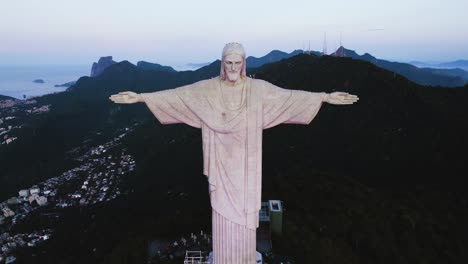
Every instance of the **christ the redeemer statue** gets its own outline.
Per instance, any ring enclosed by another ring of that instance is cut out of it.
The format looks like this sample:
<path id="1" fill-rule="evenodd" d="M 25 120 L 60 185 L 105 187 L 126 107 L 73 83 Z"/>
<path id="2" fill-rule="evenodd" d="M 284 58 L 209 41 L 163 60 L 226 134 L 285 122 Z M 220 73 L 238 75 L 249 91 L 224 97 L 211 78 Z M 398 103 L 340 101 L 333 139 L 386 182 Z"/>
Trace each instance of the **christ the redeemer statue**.
<path id="1" fill-rule="evenodd" d="M 246 57 L 244 49 L 240 43 L 229 43 L 223 48 L 220 76 L 173 89 L 150 93 L 121 92 L 110 97 L 114 103 L 129 103 L 144 102 L 162 124 L 184 123 L 202 130 L 204 173 L 208 177 L 210 198 L 212 209 L 213 264 L 254 264 L 256 257 L 256 229 L 259 223 L 259 211 L 261 207 L 262 167 L 262 130 L 284 123 L 297 124 L 309 124 L 316 115 L 323 102 L 340 105 L 356 103 L 359 97 L 347 93 L 335 92 L 331 94 L 282 89 L 266 81 L 246 77 Z"/>

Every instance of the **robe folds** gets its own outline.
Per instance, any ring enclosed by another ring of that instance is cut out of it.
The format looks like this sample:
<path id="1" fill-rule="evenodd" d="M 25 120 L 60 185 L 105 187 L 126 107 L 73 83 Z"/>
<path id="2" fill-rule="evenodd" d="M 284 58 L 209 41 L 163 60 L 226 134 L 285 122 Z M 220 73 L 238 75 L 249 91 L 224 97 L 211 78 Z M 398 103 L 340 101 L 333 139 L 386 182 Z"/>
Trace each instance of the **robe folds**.
<path id="1" fill-rule="evenodd" d="M 326 94 L 295 90 L 282 89 L 268 82 L 247 77 L 234 87 L 227 86 L 219 77 L 215 77 L 178 88 L 150 93 L 142 93 L 141 95 L 149 109 L 162 124 L 184 123 L 202 130 L 203 157 L 204 163 L 203 173 L 207 176 L 209 184 L 209 192 L 212 209 L 224 218 L 244 227 L 255 230 L 259 223 L 259 211 L 261 207 L 262 161 L 262 131 L 282 123 L 309 124 L 316 115 L 321 106 Z M 237 89 L 242 94 L 240 103 L 235 107 L 230 107 L 223 95 L 224 89 Z"/>

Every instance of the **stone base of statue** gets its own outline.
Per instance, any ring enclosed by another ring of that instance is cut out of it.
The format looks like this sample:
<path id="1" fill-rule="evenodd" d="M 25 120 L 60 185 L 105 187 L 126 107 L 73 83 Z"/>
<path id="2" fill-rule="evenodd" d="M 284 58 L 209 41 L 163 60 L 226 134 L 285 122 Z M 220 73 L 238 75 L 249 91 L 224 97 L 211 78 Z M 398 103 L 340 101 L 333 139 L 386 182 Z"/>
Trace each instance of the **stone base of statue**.
<path id="1" fill-rule="evenodd" d="M 234 223 L 225 218 L 213 210 L 212 215 L 212 235 L 213 257 L 213 263 L 220 264 L 251 264 L 256 263 L 256 229 L 250 229 L 245 226 Z"/>

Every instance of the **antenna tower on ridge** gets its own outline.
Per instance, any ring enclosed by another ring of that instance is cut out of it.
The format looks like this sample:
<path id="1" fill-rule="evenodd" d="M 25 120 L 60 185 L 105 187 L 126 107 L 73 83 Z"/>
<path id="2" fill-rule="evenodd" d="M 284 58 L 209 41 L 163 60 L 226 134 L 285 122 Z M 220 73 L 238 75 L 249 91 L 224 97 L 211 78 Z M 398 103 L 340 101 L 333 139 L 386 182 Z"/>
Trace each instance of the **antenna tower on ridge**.
<path id="1" fill-rule="evenodd" d="M 326 32 L 324 33 L 324 37 L 323 48 L 322 55 L 327 55 L 327 47 L 326 36 Z"/>
<path id="2" fill-rule="evenodd" d="M 340 48 L 340 53 L 337 55 L 340 57 L 345 57 L 345 50 L 342 44 L 342 34 L 340 31 L 340 46 L 339 50 Z"/>
<path id="3" fill-rule="evenodd" d="M 303 53 L 306 54 L 310 55 L 311 54 L 310 49 L 310 39 L 309 41 L 309 45 L 307 51 L 304 47 Z"/>

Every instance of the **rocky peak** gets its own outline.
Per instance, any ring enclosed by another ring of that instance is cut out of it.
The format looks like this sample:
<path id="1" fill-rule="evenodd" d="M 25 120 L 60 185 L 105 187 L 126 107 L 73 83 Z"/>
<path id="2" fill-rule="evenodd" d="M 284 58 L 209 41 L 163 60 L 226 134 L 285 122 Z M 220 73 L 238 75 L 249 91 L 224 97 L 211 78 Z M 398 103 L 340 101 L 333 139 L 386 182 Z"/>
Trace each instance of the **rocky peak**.
<path id="1" fill-rule="evenodd" d="M 116 63 L 116 62 L 112 60 L 112 56 L 108 56 L 104 57 L 101 57 L 97 63 L 95 61 L 92 66 L 91 73 L 90 77 L 95 77 L 99 75 L 108 67 Z"/>

